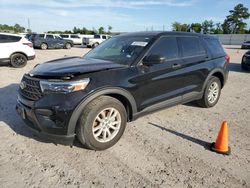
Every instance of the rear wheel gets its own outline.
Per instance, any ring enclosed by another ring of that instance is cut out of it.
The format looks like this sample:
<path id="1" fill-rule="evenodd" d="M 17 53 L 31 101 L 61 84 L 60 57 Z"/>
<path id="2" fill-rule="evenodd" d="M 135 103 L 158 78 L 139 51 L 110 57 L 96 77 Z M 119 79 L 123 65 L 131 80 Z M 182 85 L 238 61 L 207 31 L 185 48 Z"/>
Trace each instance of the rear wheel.
<path id="1" fill-rule="evenodd" d="M 114 145 L 119 140 L 123 133 L 125 129 L 127 117 L 126 111 L 122 103 L 118 100 L 114 98 L 107 96 L 102 96 L 89 103 L 83 111 L 81 116 L 78 122 L 76 133 L 79 140 L 84 146 L 90 149 L 97 150 L 103 150 L 108 148 Z"/>
<path id="2" fill-rule="evenodd" d="M 25 55 L 18 53 L 16 53 L 12 55 L 10 59 L 10 63 L 13 67 L 17 68 L 21 68 L 25 66 L 27 63 L 27 57 Z"/>
<path id="3" fill-rule="evenodd" d="M 221 89 L 221 83 L 218 77 L 212 76 L 209 80 L 205 89 L 203 96 L 201 100 L 197 101 L 200 106 L 207 108 L 212 107 L 216 105 L 220 97 Z"/>
<path id="4" fill-rule="evenodd" d="M 48 45 L 46 43 L 42 43 L 40 47 L 41 47 L 42 50 L 44 50 L 48 49 Z"/>
<path id="5" fill-rule="evenodd" d="M 65 47 L 66 49 L 70 49 L 72 47 L 70 43 L 66 43 Z"/>

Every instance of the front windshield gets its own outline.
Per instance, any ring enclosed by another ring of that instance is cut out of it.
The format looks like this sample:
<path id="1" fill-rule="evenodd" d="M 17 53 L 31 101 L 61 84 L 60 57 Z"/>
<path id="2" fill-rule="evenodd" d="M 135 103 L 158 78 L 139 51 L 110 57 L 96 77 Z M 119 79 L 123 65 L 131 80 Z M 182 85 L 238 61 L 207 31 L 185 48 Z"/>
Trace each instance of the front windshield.
<path id="1" fill-rule="evenodd" d="M 107 40 L 97 47 L 92 50 L 87 54 L 83 57 L 86 58 L 100 59 L 103 60 L 112 61 L 121 64 L 129 64 L 135 60 L 140 54 L 142 51 L 148 44 L 151 38 L 147 37 L 139 37 L 117 36 L 119 37 L 114 37 Z"/>

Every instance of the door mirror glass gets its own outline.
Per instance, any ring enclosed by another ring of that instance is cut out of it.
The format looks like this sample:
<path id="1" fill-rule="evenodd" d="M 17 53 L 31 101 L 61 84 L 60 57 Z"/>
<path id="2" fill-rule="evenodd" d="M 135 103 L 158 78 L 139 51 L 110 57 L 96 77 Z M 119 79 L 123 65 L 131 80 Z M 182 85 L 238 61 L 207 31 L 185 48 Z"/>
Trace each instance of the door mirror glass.
<path id="1" fill-rule="evenodd" d="M 148 65 L 159 64 L 163 62 L 164 62 L 165 58 L 166 57 L 163 57 L 157 54 L 151 54 L 151 55 L 144 57 L 143 62 L 144 65 Z"/>

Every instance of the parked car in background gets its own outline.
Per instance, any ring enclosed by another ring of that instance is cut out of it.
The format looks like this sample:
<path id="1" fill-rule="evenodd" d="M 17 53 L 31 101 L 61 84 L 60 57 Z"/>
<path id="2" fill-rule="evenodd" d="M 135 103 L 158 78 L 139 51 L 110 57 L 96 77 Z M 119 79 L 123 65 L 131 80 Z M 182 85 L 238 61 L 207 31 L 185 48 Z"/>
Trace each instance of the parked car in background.
<path id="1" fill-rule="evenodd" d="M 82 37 L 78 36 L 80 35 L 74 34 L 60 34 L 60 36 L 64 39 L 72 40 L 74 45 L 81 45 L 82 43 Z"/>
<path id="2" fill-rule="evenodd" d="M 58 48 L 64 48 L 69 49 L 74 45 L 72 40 L 63 39 L 63 38 L 58 35 L 52 34 L 35 34 L 29 39 L 32 41 L 35 48 L 40 48 L 44 50 L 51 48 L 57 49 Z"/>
<path id="3" fill-rule="evenodd" d="M 116 36 L 101 44 L 82 57 L 68 57 L 50 61 L 36 66 L 33 70 L 23 76 L 20 86 L 16 109 L 22 118 L 37 134 L 52 140 L 57 143 L 72 144 L 76 136 L 85 147 L 95 150 L 101 150 L 109 148 L 119 140 L 125 129 L 126 123 L 132 121 L 141 116 L 162 108 L 195 101 L 203 107 L 208 108 L 215 106 L 220 98 L 221 90 L 226 83 L 228 76 L 229 57 L 224 51 L 218 39 L 212 36 L 183 32 L 140 32 L 138 33 L 129 33 Z M 30 87 L 22 87 L 28 82 Z"/>
<path id="4" fill-rule="evenodd" d="M 26 36 L 21 35 L 2 33 L 0 33 L 0 63 L 3 64 L 9 64 L 13 66 L 14 67 L 19 68 L 24 67 L 27 63 L 28 60 L 31 60 L 35 58 L 35 52 L 33 48 L 33 44 L 24 37 Z"/>
<path id="5" fill-rule="evenodd" d="M 112 37 L 109 35 L 103 35 L 97 34 L 92 38 L 83 38 L 82 44 L 88 46 L 86 47 L 91 47 L 93 48 L 97 46 L 107 39 Z"/>
<path id="6" fill-rule="evenodd" d="M 243 55 L 241 65 L 242 69 L 246 70 L 250 70 L 250 51 L 248 51 Z"/>
<path id="7" fill-rule="evenodd" d="M 250 41 L 247 41 L 243 43 L 242 42 L 241 49 L 250 49 Z"/>

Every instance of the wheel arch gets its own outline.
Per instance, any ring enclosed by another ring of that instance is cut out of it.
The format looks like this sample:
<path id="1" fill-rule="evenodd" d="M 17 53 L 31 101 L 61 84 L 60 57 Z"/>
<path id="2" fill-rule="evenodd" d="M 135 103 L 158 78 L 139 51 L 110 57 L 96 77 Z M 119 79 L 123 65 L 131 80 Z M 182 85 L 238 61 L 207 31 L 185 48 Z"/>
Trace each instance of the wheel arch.
<path id="1" fill-rule="evenodd" d="M 214 70 L 210 72 L 205 81 L 203 85 L 203 87 L 202 91 L 204 92 L 204 91 L 209 80 L 212 76 L 218 77 L 221 83 L 221 87 L 222 89 L 225 83 L 225 74 L 223 72 L 223 70 L 222 70 L 218 68 L 219 69 L 214 69 Z"/>
<path id="2" fill-rule="evenodd" d="M 71 116 L 69 121 L 68 126 L 67 134 L 72 135 L 70 134 L 75 134 L 75 131 L 78 120 L 83 110 L 87 104 L 98 97 L 105 95 L 108 96 L 113 97 L 120 101 L 124 106 L 128 114 L 128 121 L 132 120 L 133 114 L 137 112 L 137 108 L 135 100 L 133 96 L 127 91 L 121 88 L 103 88 L 91 94 L 82 100 L 74 110 Z"/>
<path id="3" fill-rule="evenodd" d="M 11 60 L 11 57 L 15 54 L 20 54 L 24 55 L 27 59 L 28 61 L 28 55 L 25 53 L 21 51 L 16 51 L 12 53 L 9 57 Z"/>

